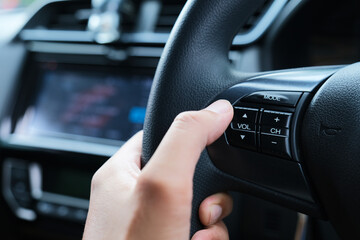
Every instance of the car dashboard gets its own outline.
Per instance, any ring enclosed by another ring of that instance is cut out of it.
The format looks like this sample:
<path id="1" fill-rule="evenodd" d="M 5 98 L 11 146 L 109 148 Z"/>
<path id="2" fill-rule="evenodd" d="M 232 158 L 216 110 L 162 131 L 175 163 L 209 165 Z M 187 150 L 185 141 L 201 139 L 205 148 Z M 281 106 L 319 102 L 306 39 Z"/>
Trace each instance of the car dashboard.
<path id="1" fill-rule="evenodd" d="M 0 225 L 5 239 L 77 239 L 81 237 L 88 209 L 91 179 L 96 170 L 134 134 L 142 129 L 152 83 L 161 54 L 177 18 L 186 1 L 182 0 L 147 0 L 127 1 L 128 7 L 117 12 L 121 18 L 120 25 L 116 27 L 116 34 L 108 32 L 110 38 L 101 38 L 98 31 L 91 29 L 90 20 L 96 12 L 90 1 L 60 1 L 48 1 L 37 8 L 23 27 L 11 41 L 1 47 L 0 64 L 1 79 L 0 96 L 0 162 L 2 169 L 0 175 L 2 191 Z M 236 70 L 251 72 L 316 65 L 344 64 L 360 60 L 359 33 L 354 27 L 360 19 L 353 10 L 349 13 L 350 6 L 344 6 L 343 14 L 332 15 L 338 4 L 333 0 L 323 9 L 323 1 L 285 0 L 268 0 L 246 22 L 235 37 L 229 53 L 229 59 Z M 235 203 L 234 213 L 226 220 L 232 239 L 296 239 L 297 231 L 305 231 L 303 227 L 305 219 L 315 239 L 336 239 L 336 235 L 326 222 L 315 220 L 277 205 L 245 195 L 232 193 Z M 356 8 L 359 4 L 355 1 L 351 1 Z"/>

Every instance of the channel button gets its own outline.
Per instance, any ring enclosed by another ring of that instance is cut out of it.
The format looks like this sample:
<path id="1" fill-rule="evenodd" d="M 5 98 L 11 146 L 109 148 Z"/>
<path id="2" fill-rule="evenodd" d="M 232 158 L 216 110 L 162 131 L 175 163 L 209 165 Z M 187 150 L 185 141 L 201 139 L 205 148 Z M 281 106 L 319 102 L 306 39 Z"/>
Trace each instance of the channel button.
<path id="1" fill-rule="evenodd" d="M 266 126 L 262 126 L 261 129 L 261 133 L 266 134 L 268 134 L 280 136 L 289 136 L 289 129 L 283 128 L 274 127 Z"/>
<path id="2" fill-rule="evenodd" d="M 261 125 L 273 126 L 276 127 L 285 128 L 289 128 L 292 114 L 291 113 L 274 111 L 268 110 L 264 110 L 264 111 L 262 114 L 261 121 Z"/>
<path id="3" fill-rule="evenodd" d="M 290 147 L 289 138 L 285 137 L 277 136 L 273 136 L 269 135 L 261 134 L 261 150 L 262 152 L 280 157 L 289 159 L 291 158 Z"/>

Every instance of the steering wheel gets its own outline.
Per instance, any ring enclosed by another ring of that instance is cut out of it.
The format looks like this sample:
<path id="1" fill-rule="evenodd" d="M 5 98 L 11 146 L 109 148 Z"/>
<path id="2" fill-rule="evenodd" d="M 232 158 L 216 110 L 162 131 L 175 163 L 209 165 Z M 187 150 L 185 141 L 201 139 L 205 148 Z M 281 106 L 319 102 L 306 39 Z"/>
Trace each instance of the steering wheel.
<path id="1" fill-rule="evenodd" d="M 233 38 L 245 21 L 265 0 L 188 0 L 173 29 L 158 66 L 150 96 L 144 129 L 143 156 L 143 165 L 150 159 L 175 117 L 181 112 L 189 110 L 198 110 L 218 99 L 228 99 L 233 105 L 235 114 L 231 124 L 223 135 L 203 152 L 198 163 L 194 178 L 194 189 L 191 225 L 191 235 L 203 227 L 198 218 L 198 209 L 201 201 L 211 194 L 224 191 L 240 191 L 276 203 L 311 216 L 330 220 L 341 238 L 360 239 L 360 149 L 359 145 L 360 129 L 360 64 L 345 66 L 313 67 L 252 74 L 239 72 L 232 67 L 228 59 L 228 54 Z"/>

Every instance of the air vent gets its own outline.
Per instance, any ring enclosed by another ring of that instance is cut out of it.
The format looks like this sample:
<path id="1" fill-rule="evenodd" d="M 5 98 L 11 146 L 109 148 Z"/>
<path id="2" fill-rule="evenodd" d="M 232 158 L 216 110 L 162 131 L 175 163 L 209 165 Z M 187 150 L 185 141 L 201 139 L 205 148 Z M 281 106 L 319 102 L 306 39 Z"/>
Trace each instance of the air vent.
<path id="1" fill-rule="evenodd" d="M 186 0 L 168 0 L 162 2 L 162 5 L 155 30 L 155 32 L 160 33 L 169 33 L 173 27 L 175 23 L 177 18 L 186 2 Z"/>
<path id="2" fill-rule="evenodd" d="M 238 34 L 234 40 L 233 45 L 246 45 L 251 43 L 259 39 L 268 28 L 278 15 L 289 0 L 266 0 L 255 12 L 255 13 L 248 18 L 244 25 L 240 30 Z M 162 3 L 162 7 L 157 23 L 155 30 L 156 33 L 170 33 L 171 30 L 186 1 L 187 0 L 167 0 Z"/>
<path id="3" fill-rule="evenodd" d="M 79 42 L 94 42 L 93 32 L 87 31 L 87 24 L 91 11 L 90 1 L 55 1 L 45 4 L 28 23 L 21 32 L 19 36 L 23 41 L 31 41 L 35 40 L 46 41 Z M 139 27 L 135 27 L 140 4 L 135 3 L 135 12 L 122 20 L 121 27 L 121 41 L 125 43 L 154 44 L 165 44 L 174 25 L 182 9 L 187 0 L 164 0 L 155 2 L 161 5 L 159 16 L 157 12 L 148 31 L 139 32 Z M 245 25 L 235 37 L 233 43 L 234 46 L 241 46 L 250 44 L 259 39 L 274 21 L 283 8 L 290 0 L 266 0 L 262 6 L 247 20 Z"/>
<path id="4" fill-rule="evenodd" d="M 239 33 L 242 34 L 251 31 L 259 22 L 259 21 L 269 9 L 272 4 L 273 4 L 274 0 L 266 0 L 263 5 L 256 10 L 254 14 L 249 17 L 242 28 L 240 29 Z"/>
<path id="5" fill-rule="evenodd" d="M 62 11 L 57 12 L 50 20 L 47 26 L 48 29 L 55 30 L 85 30 L 87 25 L 87 22 L 91 12 L 91 9 L 79 9 L 81 10 L 68 8 L 69 9 L 61 9 Z"/>
<path id="6" fill-rule="evenodd" d="M 169 33 L 175 23 L 177 18 L 187 0 L 178 1 L 180 0 L 167 0 L 169 1 L 164 1 L 161 10 L 158 20 L 156 28 L 156 32 L 161 33 Z M 249 31 L 256 26 L 259 21 L 269 9 L 272 4 L 275 0 L 266 0 L 262 6 L 257 9 L 253 15 L 249 17 L 245 24 L 238 33 L 245 33 Z"/>
<path id="7" fill-rule="evenodd" d="M 92 12 L 90 1 L 88 2 L 72 2 L 56 2 L 44 7 L 41 11 L 31 23 L 26 26 L 26 29 L 41 29 L 52 30 L 75 31 L 85 31 L 87 28 L 89 18 Z M 122 28 L 122 32 L 133 32 L 135 25 L 135 16 L 127 16 L 122 18 L 121 26 Z"/>
<path id="8" fill-rule="evenodd" d="M 90 3 L 84 2 L 72 2 L 68 1 L 64 2 L 61 1 L 57 2 L 53 2 L 46 5 L 38 11 L 36 15 L 29 21 L 25 27 L 25 29 L 31 29 L 54 30 L 63 30 L 67 31 L 70 30 L 77 31 L 81 31 L 86 30 L 87 22 L 91 12 L 91 7 Z"/>

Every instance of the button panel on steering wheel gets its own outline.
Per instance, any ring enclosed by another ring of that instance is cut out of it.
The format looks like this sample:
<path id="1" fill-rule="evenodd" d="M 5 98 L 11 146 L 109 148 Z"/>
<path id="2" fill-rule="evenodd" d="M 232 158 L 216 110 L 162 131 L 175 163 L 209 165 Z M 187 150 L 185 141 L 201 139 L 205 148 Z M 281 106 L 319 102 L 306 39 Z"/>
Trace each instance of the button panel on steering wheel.
<path id="1" fill-rule="evenodd" d="M 302 158 L 302 151 L 300 143 L 302 131 L 302 121 L 309 103 L 317 90 L 332 72 L 328 69 L 318 69 L 314 68 L 307 71 L 298 70 L 260 75 L 237 84 L 223 91 L 212 100 L 227 99 L 234 107 L 234 116 L 224 135 L 207 148 L 210 159 L 215 167 L 222 172 L 240 181 L 245 185 L 263 193 L 270 191 L 270 199 L 275 195 L 277 199 L 281 198 L 297 206 L 306 207 L 303 212 L 314 214 L 319 213 L 315 203 L 315 199 L 309 186 Z"/>
<path id="2" fill-rule="evenodd" d="M 251 150 L 287 159 L 292 159 L 290 139 L 291 141 L 291 124 L 294 112 L 298 102 L 303 92 L 269 91 L 258 91 L 250 94 L 238 100 L 234 105 L 234 117 L 225 134 L 227 143 L 232 146 Z"/>

